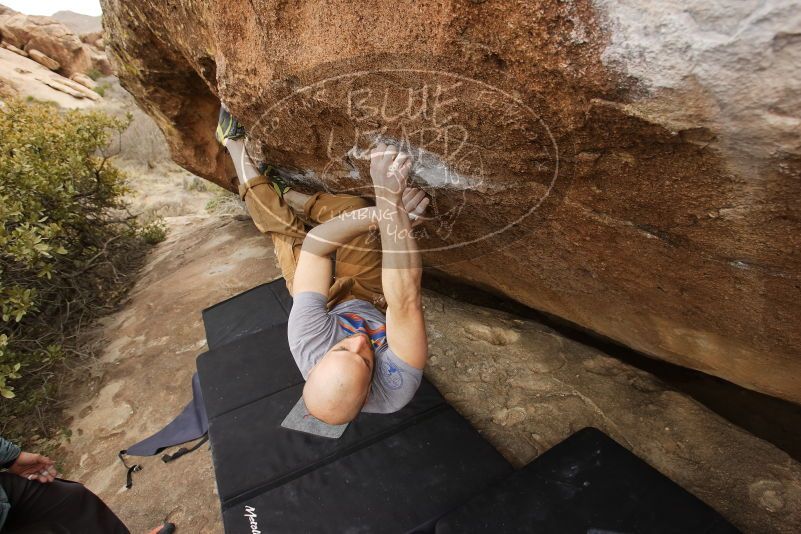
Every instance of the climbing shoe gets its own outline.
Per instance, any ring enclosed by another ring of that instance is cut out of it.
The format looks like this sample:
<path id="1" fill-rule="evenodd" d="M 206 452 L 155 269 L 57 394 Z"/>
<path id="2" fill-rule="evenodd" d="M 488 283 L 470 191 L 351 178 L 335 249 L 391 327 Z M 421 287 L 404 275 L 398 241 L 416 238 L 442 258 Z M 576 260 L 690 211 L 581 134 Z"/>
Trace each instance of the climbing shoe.
<path id="1" fill-rule="evenodd" d="M 229 111 L 228 111 L 223 104 L 220 109 L 218 123 L 215 134 L 217 141 L 224 146 L 227 139 L 240 139 L 245 137 L 245 129 Z"/>
<path id="2" fill-rule="evenodd" d="M 279 196 L 283 198 L 284 194 L 291 189 L 276 170 L 271 166 L 262 162 L 259 167 L 259 172 L 268 179 L 270 183 Z"/>

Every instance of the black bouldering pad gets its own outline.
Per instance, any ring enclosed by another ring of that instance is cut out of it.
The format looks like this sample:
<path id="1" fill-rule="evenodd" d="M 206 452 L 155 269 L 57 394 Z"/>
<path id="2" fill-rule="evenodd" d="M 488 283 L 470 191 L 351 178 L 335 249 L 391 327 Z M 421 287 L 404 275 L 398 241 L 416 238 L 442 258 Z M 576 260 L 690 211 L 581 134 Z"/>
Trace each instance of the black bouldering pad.
<path id="1" fill-rule="evenodd" d="M 303 378 L 290 353 L 287 338 L 286 321 L 244 337 L 238 337 L 232 342 L 202 354 L 197 358 L 197 366 L 207 414 L 210 419 L 257 400 L 288 387 L 303 383 Z"/>
<path id="2" fill-rule="evenodd" d="M 447 405 L 435 387 L 425 379 L 411 403 L 395 414 L 360 414 L 336 441 L 283 428 L 281 423 L 302 394 L 303 381 L 286 343 L 286 319 L 291 301 L 280 299 L 283 279 L 266 286 L 282 285 L 265 291 L 264 285 L 206 310 L 204 316 L 211 350 L 198 358 L 198 371 L 209 420 L 209 437 L 227 533 L 278 532 L 405 532 L 417 529 L 432 530 L 435 520 L 469 497 L 510 474 L 513 468 L 460 416 Z"/>
<path id="3" fill-rule="evenodd" d="M 232 501 L 248 494 L 265 490 L 352 451 L 357 450 L 430 416 L 431 412 L 446 408 L 440 395 L 430 383 L 424 382 L 412 402 L 400 411 L 392 414 L 360 414 L 341 437 L 335 440 L 302 433 L 281 427 L 281 423 L 303 392 L 301 383 L 211 420 L 210 429 L 215 461 L 225 465 L 235 465 L 248 458 L 259 458 L 259 461 L 248 462 L 247 468 L 229 469 L 217 473 L 218 491 L 223 502 Z"/>
<path id="4" fill-rule="evenodd" d="M 509 478 L 473 498 L 440 520 L 436 526 L 436 534 L 493 533 L 594 534 L 611 533 L 686 533 L 726 534 L 739 532 L 712 509 L 597 429 L 585 428 L 549 450 Z"/>
<path id="5" fill-rule="evenodd" d="M 210 307 L 202 312 L 208 348 L 212 349 L 231 342 L 237 339 L 286 322 L 291 308 L 292 299 L 286 287 L 286 281 L 282 278 L 272 282 L 263 284 Z"/>
<path id="6" fill-rule="evenodd" d="M 413 424 L 347 454 L 338 454 L 332 459 L 287 479 L 272 489 L 231 501 L 224 509 L 223 516 L 226 533 L 251 533 L 250 519 L 254 514 L 260 532 L 301 533 L 336 533 L 355 532 L 388 534 L 410 532 L 431 532 L 436 519 L 486 486 L 508 475 L 511 468 L 489 444 L 481 438 L 469 424 L 450 407 L 443 407 Z"/>

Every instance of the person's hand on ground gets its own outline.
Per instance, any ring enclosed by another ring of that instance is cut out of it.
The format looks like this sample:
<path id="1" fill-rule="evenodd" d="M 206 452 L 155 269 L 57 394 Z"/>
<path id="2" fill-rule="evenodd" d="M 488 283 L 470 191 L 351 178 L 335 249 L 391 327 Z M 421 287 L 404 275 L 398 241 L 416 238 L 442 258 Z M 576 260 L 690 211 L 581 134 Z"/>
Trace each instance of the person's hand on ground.
<path id="1" fill-rule="evenodd" d="M 165 522 L 163 524 L 153 528 L 146 534 L 172 534 L 176 531 L 176 527 L 173 523 Z"/>
<path id="2" fill-rule="evenodd" d="M 54 462 L 47 457 L 39 454 L 25 452 L 21 452 L 13 464 L 9 467 L 8 471 L 19 476 L 32 480 L 36 480 L 42 483 L 50 483 L 59 475 L 54 466 Z"/>
<path id="3" fill-rule="evenodd" d="M 407 154 L 398 151 L 395 146 L 379 143 L 371 152 L 370 174 L 374 185 L 376 195 L 394 201 L 399 201 L 406 186 L 406 182 L 411 166 L 411 160 Z"/>
<path id="4" fill-rule="evenodd" d="M 414 226 L 415 226 L 423 222 L 423 215 L 430 202 L 429 198 L 423 190 L 417 188 L 407 187 L 404 191 L 402 197 L 403 206 Z"/>

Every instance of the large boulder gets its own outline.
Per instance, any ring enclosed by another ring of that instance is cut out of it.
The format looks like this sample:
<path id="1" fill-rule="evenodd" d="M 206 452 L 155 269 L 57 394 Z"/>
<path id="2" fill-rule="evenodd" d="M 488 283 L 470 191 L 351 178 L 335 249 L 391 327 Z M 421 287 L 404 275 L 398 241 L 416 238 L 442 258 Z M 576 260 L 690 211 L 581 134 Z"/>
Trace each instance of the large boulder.
<path id="1" fill-rule="evenodd" d="M 27 98 L 54 103 L 63 108 L 68 109 L 93 107 L 100 98 L 99 94 L 76 82 L 66 78 L 37 62 L 32 57 L 25 57 L 4 47 L 0 47 L 0 96 L 7 98 L 13 97 Z M 37 51 L 32 50 L 34 56 L 38 56 Z M 47 57 L 43 56 L 38 59 Z"/>
<path id="2" fill-rule="evenodd" d="M 38 50 L 33 48 L 28 48 L 27 53 L 31 59 L 51 70 L 56 71 L 60 69 L 60 64 L 55 60 Z"/>
<path id="3" fill-rule="evenodd" d="M 26 51 L 37 50 L 56 61 L 60 66 L 61 73 L 69 76 L 78 72 L 86 72 L 92 65 L 89 49 L 81 41 L 79 37 L 68 28 L 51 17 L 31 16 L 18 13 L 0 15 L 0 32 L 4 41 Z"/>
<path id="4" fill-rule="evenodd" d="M 71 75 L 70 79 L 75 82 L 76 82 L 89 89 L 94 90 L 97 86 L 94 80 L 92 80 L 89 76 L 79 73 Z"/>
<path id="5" fill-rule="evenodd" d="M 3 42 L 1 44 L 0 42 L 0 47 L 1 47 L 15 53 L 24 57 L 28 57 L 29 56 L 28 52 L 25 51 L 20 49 L 9 43 Z"/>
<path id="6" fill-rule="evenodd" d="M 365 3 L 259 0 L 161 2 L 102 0 L 106 43 L 123 84 L 163 129 L 175 160 L 192 171 L 233 190 L 231 167 L 213 137 L 218 105 L 222 99 L 249 130 L 252 151 L 279 167 L 297 188 L 369 192 L 367 149 L 378 139 L 404 142 L 416 155 L 414 177 L 435 199 L 421 242 L 426 263 L 440 273 L 505 295 L 659 358 L 701 370 L 769 394 L 801 402 L 801 192 L 801 38 L 801 12 L 792 0 L 768 0 L 755 9 L 750 2 L 732 4 L 716 0 L 525 2 L 451 0 Z"/>
<path id="7" fill-rule="evenodd" d="M 103 31 L 97 31 L 95 32 L 85 33 L 80 35 L 81 41 L 86 44 L 91 45 L 95 47 L 100 50 L 104 50 Z"/>
<path id="8" fill-rule="evenodd" d="M 91 62 L 91 68 L 99 72 L 104 76 L 113 75 L 114 71 L 108 58 L 105 52 L 91 45 L 86 45 L 88 49 Z"/>

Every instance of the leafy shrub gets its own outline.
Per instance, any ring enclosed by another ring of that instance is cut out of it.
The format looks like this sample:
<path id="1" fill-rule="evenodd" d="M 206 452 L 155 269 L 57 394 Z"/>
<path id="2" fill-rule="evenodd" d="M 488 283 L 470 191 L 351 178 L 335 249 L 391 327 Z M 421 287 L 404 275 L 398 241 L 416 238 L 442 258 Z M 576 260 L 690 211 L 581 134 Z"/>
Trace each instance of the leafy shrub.
<path id="1" fill-rule="evenodd" d="M 103 73 L 98 69 L 94 67 L 91 67 L 86 73 L 87 76 L 93 80 L 96 81 L 101 77 L 103 76 Z"/>
<path id="2" fill-rule="evenodd" d="M 163 219 L 160 218 L 141 226 L 138 233 L 141 238 L 147 243 L 153 245 L 161 242 L 166 239 L 167 231 L 166 225 L 164 224 Z"/>
<path id="3" fill-rule="evenodd" d="M 142 262 L 144 241 L 154 230 L 143 232 L 125 208 L 123 197 L 127 190 L 123 173 L 111 164 L 105 151 L 112 135 L 117 135 L 125 129 L 127 121 L 96 112 L 61 112 L 56 108 L 34 102 L 7 101 L 0 109 L 0 394 L 7 399 L 0 402 L 0 417 L 7 437 L 14 437 L 14 421 L 18 414 L 37 407 L 52 394 L 53 365 L 76 352 L 76 336 L 82 325 L 111 307 L 127 288 L 130 274 Z"/>
<path id="4" fill-rule="evenodd" d="M 110 89 L 110 84 L 104 82 L 99 84 L 98 84 L 93 90 L 102 97 L 104 97 L 106 93 L 106 91 Z"/>

